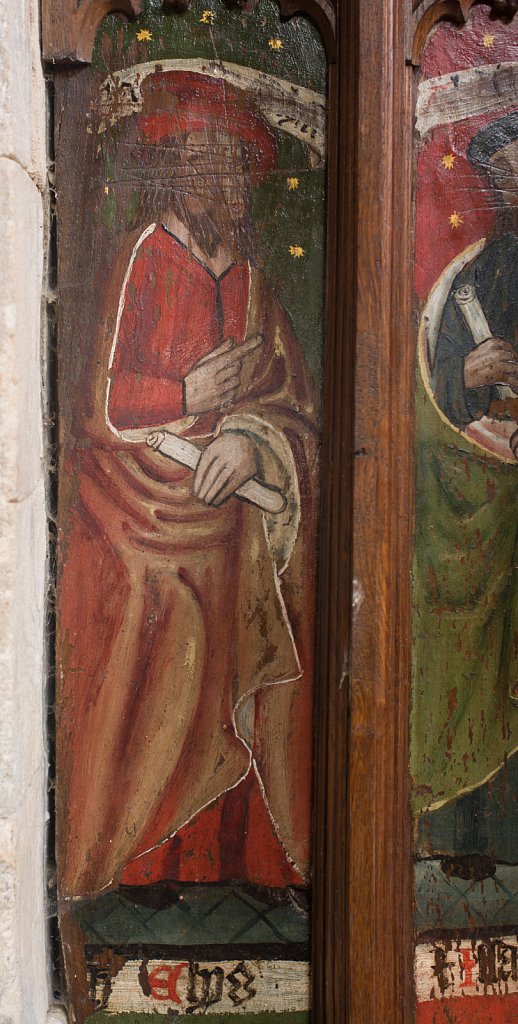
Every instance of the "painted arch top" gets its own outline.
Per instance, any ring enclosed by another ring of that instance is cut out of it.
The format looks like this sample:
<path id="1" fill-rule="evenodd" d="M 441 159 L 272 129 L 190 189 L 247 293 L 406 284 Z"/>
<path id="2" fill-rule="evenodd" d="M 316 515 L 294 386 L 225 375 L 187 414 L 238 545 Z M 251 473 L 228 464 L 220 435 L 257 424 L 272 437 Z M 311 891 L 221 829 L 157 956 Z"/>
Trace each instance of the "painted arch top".
<path id="1" fill-rule="evenodd" d="M 465 23 L 471 9 L 477 4 L 483 3 L 490 7 L 494 16 L 510 21 L 515 15 L 518 9 L 518 0 L 413 0 L 412 4 L 413 20 L 413 36 L 410 48 L 409 62 L 415 66 L 419 65 L 422 52 L 431 31 L 438 22 L 446 19 L 461 25 Z"/>
<path id="2" fill-rule="evenodd" d="M 121 14 L 132 20 L 138 17 L 142 11 L 142 0 L 42 0 L 42 17 L 43 59 L 55 64 L 90 63 L 97 30 L 103 18 L 109 14 Z M 335 0 L 278 0 L 281 16 L 289 18 L 296 14 L 306 14 L 315 21 L 321 33 L 330 63 L 335 59 Z M 165 14 L 188 10 L 191 0 L 162 0 Z M 231 0 L 236 7 L 253 8 L 258 0 Z"/>

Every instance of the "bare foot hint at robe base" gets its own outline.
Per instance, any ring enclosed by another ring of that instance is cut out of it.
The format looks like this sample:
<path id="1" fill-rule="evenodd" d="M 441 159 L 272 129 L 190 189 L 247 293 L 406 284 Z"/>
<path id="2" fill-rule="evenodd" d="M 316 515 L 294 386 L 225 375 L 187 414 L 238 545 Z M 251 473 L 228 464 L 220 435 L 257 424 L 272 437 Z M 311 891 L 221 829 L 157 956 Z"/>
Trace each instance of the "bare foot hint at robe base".
<path id="1" fill-rule="evenodd" d="M 302 17 L 281 25 L 275 4 L 263 1 L 251 14 L 193 6 L 185 16 L 157 14 L 151 2 L 135 25 L 110 17 L 99 31 L 92 68 L 63 78 L 56 97 L 59 246 L 74 253 L 60 275 L 59 336 L 60 426 L 57 627 L 57 845 L 59 910 L 71 1012 L 77 1022 L 131 1021 L 198 1014 L 220 1021 L 235 1013 L 298 1024 L 309 1019 L 313 711 L 320 464 L 320 389 L 323 337 L 326 63 L 316 27 Z M 78 220 L 71 180 L 88 198 Z"/>

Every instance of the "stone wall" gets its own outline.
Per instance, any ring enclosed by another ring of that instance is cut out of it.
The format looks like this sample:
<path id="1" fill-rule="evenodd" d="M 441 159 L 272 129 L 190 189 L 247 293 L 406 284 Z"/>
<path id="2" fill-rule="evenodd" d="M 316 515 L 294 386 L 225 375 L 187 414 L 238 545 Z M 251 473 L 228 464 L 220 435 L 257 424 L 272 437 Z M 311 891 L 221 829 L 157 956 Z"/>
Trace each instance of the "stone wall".
<path id="1" fill-rule="evenodd" d="M 2 218 L 0 249 L 0 580 L 2 595 L 0 633 L 0 1024 L 44 1024 L 49 1006 L 47 931 L 45 917 L 45 815 L 46 761 L 44 723 L 44 607 L 46 579 L 46 527 L 41 386 L 41 313 L 47 200 L 46 193 L 45 92 L 40 60 L 38 0 L 0 0 L 0 187 Z"/>

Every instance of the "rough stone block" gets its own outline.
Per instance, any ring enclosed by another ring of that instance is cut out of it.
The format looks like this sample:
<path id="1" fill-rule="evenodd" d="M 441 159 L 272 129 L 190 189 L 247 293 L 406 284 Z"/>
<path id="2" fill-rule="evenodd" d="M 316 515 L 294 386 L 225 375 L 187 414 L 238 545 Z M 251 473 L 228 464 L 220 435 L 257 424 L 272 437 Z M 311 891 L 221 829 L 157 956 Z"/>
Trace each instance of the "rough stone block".
<path id="1" fill-rule="evenodd" d="M 19 161 L 21 148 L 16 156 L 0 157 L 0 199 L 4 220 L 0 237 L 0 443 L 0 583 L 3 596 L 3 611 L 0 620 L 0 963 L 0 1024 L 44 1024 L 49 1003 L 47 969 L 44 850 L 45 825 L 44 650 L 43 636 L 46 546 L 46 528 L 41 403 L 41 307 L 43 252 L 43 199 L 34 179 Z M 13 97 L 0 75 L 0 102 L 13 104 Z M 22 136 L 26 126 L 22 108 L 20 122 Z M 7 6 L 3 5 L 0 17 L 0 33 Z M 22 104 L 29 101 L 25 93 L 16 101 Z M 13 22 L 20 16 L 10 6 Z M 24 53 L 17 57 L 23 69 Z"/>
<path id="2" fill-rule="evenodd" d="M 45 88 L 40 59 L 39 32 L 39 0 L 16 0 L 16 3 L 4 0 L 0 5 L 0 154 L 19 162 L 39 186 L 43 187 L 45 176 L 46 145 Z"/>

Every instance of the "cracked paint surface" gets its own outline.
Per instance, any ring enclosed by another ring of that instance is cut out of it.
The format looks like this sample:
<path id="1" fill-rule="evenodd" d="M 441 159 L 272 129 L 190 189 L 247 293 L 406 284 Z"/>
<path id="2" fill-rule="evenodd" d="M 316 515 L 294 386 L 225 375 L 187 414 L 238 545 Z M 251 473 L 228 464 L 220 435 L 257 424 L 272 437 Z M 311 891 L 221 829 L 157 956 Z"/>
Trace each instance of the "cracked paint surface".
<path id="1" fill-rule="evenodd" d="M 77 1021 L 203 1014 L 209 1019 L 244 1013 L 254 1020 L 306 1021 L 309 1003 L 309 904 L 313 639 L 323 315 L 326 66 L 323 48 L 313 24 L 298 17 L 284 24 L 274 3 L 264 0 L 251 12 L 195 2 L 185 14 L 167 16 L 150 0 L 135 24 L 108 17 L 98 36 L 92 68 L 79 79 L 67 79 L 57 103 L 58 220 L 63 272 L 60 279 L 61 467 L 58 620 L 58 865 L 61 929 Z M 77 207 L 63 181 L 74 167 L 86 202 L 79 249 L 75 227 Z"/>
<path id="2" fill-rule="evenodd" d="M 507 1022 L 516 1018 L 516 952 L 518 857 L 518 709 L 514 691 L 518 679 L 517 466 L 515 437 L 518 421 L 518 308 L 518 119 L 515 82 L 518 65 L 517 26 L 491 21 L 486 8 L 474 8 L 462 30 L 441 24 L 425 48 L 419 79 L 416 145 L 417 177 L 415 289 L 419 318 L 416 400 L 416 507 L 413 579 L 414 609 L 411 763 L 415 825 L 416 925 L 420 937 L 416 951 L 418 1022 Z M 506 369 L 497 366 L 499 346 L 506 352 Z"/>

